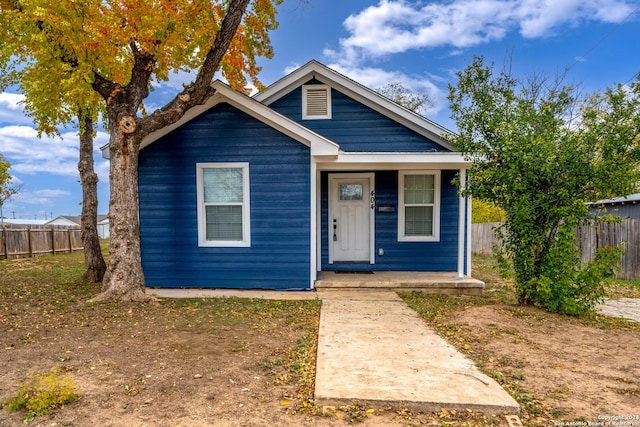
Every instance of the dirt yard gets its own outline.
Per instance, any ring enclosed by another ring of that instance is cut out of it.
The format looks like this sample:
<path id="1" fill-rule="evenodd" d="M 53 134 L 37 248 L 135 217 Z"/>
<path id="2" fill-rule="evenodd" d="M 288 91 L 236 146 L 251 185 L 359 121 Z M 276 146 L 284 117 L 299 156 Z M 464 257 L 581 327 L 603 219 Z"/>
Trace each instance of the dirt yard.
<path id="1" fill-rule="evenodd" d="M 195 300 L 165 300 L 150 304 L 96 304 L 87 302 L 99 289 L 76 282 L 82 273 L 81 257 L 74 255 L 25 260 L 0 261 L 0 400 L 5 401 L 16 393 L 21 384 L 33 373 L 44 373 L 57 366 L 68 372 L 77 385 L 81 399 L 49 414 L 23 423 L 30 426 L 256 426 L 304 425 L 327 426 L 359 422 L 366 426 L 413 425 L 507 426 L 504 417 L 467 413 L 411 413 L 400 408 L 335 408 L 321 416 L 312 399 L 316 339 L 320 301 L 272 301 L 239 299 Z M 484 298 L 427 297 L 414 295 L 407 298 L 443 336 L 466 353 L 516 397 L 523 407 L 521 418 L 525 425 L 553 425 L 557 422 L 598 421 L 599 416 L 640 416 L 640 364 L 637 359 L 640 331 L 637 324 L 600 318 L 578 319 L 552 315 L 536 309 L 516 307 L 490 293 Z M 22 426 L 26 413 L 0 410 L 0 426 Z"/>

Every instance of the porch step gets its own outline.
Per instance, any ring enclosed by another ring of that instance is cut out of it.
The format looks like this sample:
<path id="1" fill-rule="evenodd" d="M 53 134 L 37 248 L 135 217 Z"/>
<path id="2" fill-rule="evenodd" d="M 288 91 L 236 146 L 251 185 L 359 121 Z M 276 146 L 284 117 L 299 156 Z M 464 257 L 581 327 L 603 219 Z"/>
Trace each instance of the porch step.
<path id="1" fill-rule="evenodd" d="M 461 279 L 458 278 L 456 273 L 440 272 L 435 273 L 425 272 L 388 272 L 384 271 L 371 274 L 341 274 L 334 272 L 320 272 L 319 276 L 315 283 L 315 288 L 322 291 L 355 289 L 359 289 L 412 292 L 437 293 L 463 295 L 481 295 L 486 285 L 482 281 L 466 276 Z"/>

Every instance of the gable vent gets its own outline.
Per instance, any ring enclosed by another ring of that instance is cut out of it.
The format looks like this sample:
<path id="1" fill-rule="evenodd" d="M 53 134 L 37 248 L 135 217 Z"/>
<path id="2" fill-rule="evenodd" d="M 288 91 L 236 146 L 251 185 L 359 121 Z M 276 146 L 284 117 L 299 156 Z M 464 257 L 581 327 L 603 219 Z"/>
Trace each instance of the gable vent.
<path id="1" fill-rule="evenodd" d="M 322 85 L 310 85 L 306 86 L 303 86 L 303 119 L 327 119 L 331 118 L 331 110 L 330 87 Z"/>

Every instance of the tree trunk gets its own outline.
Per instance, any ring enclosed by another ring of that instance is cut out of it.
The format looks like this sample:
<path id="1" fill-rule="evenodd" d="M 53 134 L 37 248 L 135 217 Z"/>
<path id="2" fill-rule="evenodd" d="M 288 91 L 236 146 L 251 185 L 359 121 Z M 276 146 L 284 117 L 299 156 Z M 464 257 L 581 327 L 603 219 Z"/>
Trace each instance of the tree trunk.
<path id="1" fill-rule="evenodd" d="M 90 114 L 85 111 L 78 114 L 78 118 L 80 126 L 80 153 L 78 167 L 82 184 L 83 198 L 81 218 L 81 237 L 84 248 L 85 272 L 82 279 L 92 283 L 102 282 L 106 269 L 106 265 L 101 252 L 100 243 L 97 228 L 97 212 L 98 206 L 97 189 L 98 177 L 94 170 L 93 147 L 93 120 Z"/>
<path id="2" fill-rule="evenodd" d="M 110 240 L 108 269 L 103 281 L 102 293 L 95 297 L 94 301 L 112 300 L 145 302 L 152 299 L 145 293 L 145 282 L 141 262 L 138 210 L 138 169 L 139 137 L 135 131 L 135 118 L 128 116 L 120 120 L 120 124 L 111 119 L 110 147 Z"/>
<path id="3" fill-rule="evenodd" d="M 92 87 L 105 99 L 110 128 L 109 152 L 110 156 L 110 231 L 109 264 L 103 280 L 102 293 L 95 297 L 93 301 L 113 300 L 142 302 L 152 300 L 145 292 L 145 281 L 141 263 L 140 231 L 138 213 L 138 160 L 140 143 L 145 136 L 178 121 L 188 109 L 205 102 L 214 92 L 211 87 L 212 78 L 237 31 L 250 0 L 232 0 L 214 40 L 194 83 L 167 105 L 145 118 L 137 118 L 136 114 L 141 103 L 149 95 L 149 83 L 157 59 L 152 54 L 142 51 L 133 39 L 130 44 L 134 62 L 129 83 L 125 87 L 96 73 Z"/>

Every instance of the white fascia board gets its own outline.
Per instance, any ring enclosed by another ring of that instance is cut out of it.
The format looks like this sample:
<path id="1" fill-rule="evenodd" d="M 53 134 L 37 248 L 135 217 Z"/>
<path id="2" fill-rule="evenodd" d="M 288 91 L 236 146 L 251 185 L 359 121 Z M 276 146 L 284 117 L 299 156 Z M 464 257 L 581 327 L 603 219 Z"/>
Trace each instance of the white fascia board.
<path id="1" fill-rule="evenodd" d="M 369 169 L 374 168 L 378 170 L 419 169 L 427 168 L 444 170 L 449 169 L 467 169 L 472 165 L 459 153 L 448 153 L 341 153 L 334 159 L 326 158 L 318 159 L 318 169 L 323 170 L 346 170 Z"/>
<path id="2" fill-rule="evenodd" d="M 313 60 L 289 74 L 270 86 L 265 91 L 255 95 L 254 99 L 264 104 L 268 105 L 284 96 L 312 77 L 325 84 L 332 87 L 391 119 L 403 125 L 421 135 L 433 140 L 445 148 L 455 152 L 455 148 L 447 141 L 446 136 L 455 134 L 453 132 L 422 116 L 403 107 L 372 90 L 327 67 L 320 63 Z"/>
<path id="3" fill-rule="evenodd" d="M 217 92 L 205 102 L 205 104 L 195 106 L 186 111 L 182 117 L 176 122 L 170 125 L 157 130 L 147 135 L 141 142 L 140 149 L 144 148 L 188 122 L 194 119 L 219 103 L 222 102 L 220 93 Z"/>
<path id="4" fill-rule="evenodd" d="M 254 95 L 253 98 L 259 102 L 268 105 L 274 102 L 300 86 L 300 85 L 309 80 L 310 77 L 314 77 L 315 72 L 320 73 L 322 65 L 316 61 L 312 60 L 269 86 L 265 90 Z"/>

